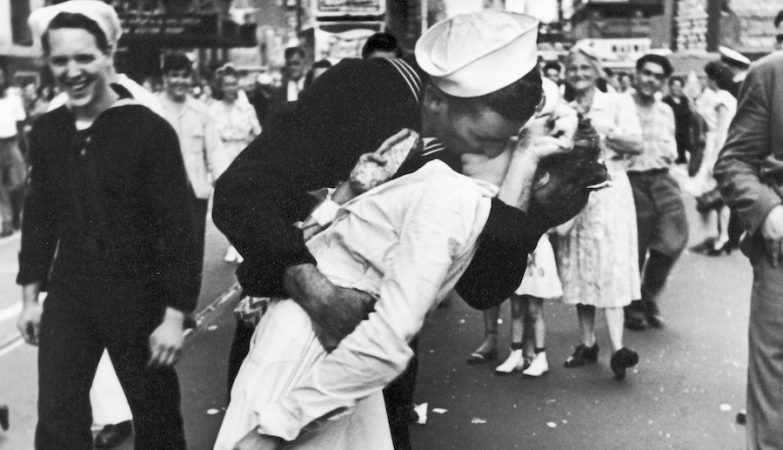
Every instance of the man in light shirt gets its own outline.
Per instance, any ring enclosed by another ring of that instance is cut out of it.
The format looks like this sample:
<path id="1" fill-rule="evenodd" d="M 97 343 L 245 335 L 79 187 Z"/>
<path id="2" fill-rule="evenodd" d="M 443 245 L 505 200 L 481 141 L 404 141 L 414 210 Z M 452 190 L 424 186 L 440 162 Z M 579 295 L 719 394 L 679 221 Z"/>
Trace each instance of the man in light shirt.
<path id="1" fill-rule="evenodd" d="M 196 196 L 196 203 L 193 218 L 196 230 L 198 247 L 202 255 L 204 250 L 207 210 L 214 180 L 214 156 L 218 143 L 218 137 L 214 122 L 210 118 L 208 107 L 203 103 L 189 95 L 193 72 L 191 61 L 183 53 L 173 53 L 165 56 L 163 65 L 164 91 L 157 95 L 163 110 L 163 115 L 175 130 L 179 139 L 182 154 L 189 180 Z"/>
<path id="2" fill-rule="evenodd" d="M 637 87 L 633 95 L 644 139 L 644 150 L 641 154 L 632 156 L 628 172 L 628 176 L 632 186 L 637 214 L 639 267 L 642 272 L 641 300 L 634 300 L 626 309 L 626 327 L 638 330 L 644 329 L 648 325 L 655 328 L 661 328 L 664 324 L 657 305 L 657 299 L 674 264 L 687 243 L 688 225 L 678 184 L 669 173 L 669 168 L 677 156 L 674 115 L 670 107 L 657 98 L 665 81 L 672 74 L 672 66 L 666 57 L 649 53 L 637 61 Z"/>

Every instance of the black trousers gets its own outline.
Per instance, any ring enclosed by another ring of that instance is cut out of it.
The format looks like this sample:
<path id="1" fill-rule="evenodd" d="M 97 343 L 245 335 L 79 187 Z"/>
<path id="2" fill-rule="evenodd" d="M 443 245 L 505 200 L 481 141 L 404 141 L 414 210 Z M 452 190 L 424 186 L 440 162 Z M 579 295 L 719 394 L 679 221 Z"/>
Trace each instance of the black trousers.
<path id="1" fill-rule="evenodd" d="M 411 449 L 410 437 L 408 426 L 410 422 L 418 364 L 418 336 L 410 344 L 414 354 L 406 370 L 397 378 L 385 388 L 383 392 L 392 440 L 395 450 L 406 450 Z M 237 321 L 234 338 L 230 351 L 228 365 L 228 387 L 229 399 L 232 386 L 244 359 L 248 354 L 251 340 L 254 330 L 254 326 Z"/>
<path id="2" fill-rule="evenodd" d="M 177 375 L 173 368 L 146 368 L 150 356 L 148 340 L 153 330 L 160 324 L 165 306 L 154 288 L 135 281 L 127 280 L 68 277 L 50 282 L 49 296 L 44 303 L 41 325 L 38 359 L 39 380 L 38 421 L 34 448 L 41 450 L 91 450 L 93 446 L 91 429 L 92 419 L 89 392 L 103 348 L 107 349 L 130 406 L 134 419 L 135 449 L 186 449 L 180 405 L 180 393 Z"/>

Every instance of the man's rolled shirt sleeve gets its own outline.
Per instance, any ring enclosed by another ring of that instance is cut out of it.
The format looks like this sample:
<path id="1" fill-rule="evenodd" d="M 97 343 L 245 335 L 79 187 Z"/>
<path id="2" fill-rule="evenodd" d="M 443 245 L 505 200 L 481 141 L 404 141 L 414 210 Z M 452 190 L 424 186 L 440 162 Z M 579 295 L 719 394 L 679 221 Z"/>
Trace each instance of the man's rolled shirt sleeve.
<path id="1" fill-rule="evenodd" d="M 750 235 L 755 234 L 761 226 L 772 208 L 781 203 L 781 199 L 769 183 L 771 177 L 783 175 L 783 164 L 776 159 L 771 148 L 771 134 L 776 124 L 772 124 L 772 93 L 766 87 L 774 86 L 775 68 L 773 63 L 781 64 L 780 57 L 755 66 L 751 69 L 741 87 L 737 112 L 732 121 L 726 143 L 721 151 L 714 169 L 714 175 L 718 182 L 721 193 L 727 203 L 739 216 Z"/>

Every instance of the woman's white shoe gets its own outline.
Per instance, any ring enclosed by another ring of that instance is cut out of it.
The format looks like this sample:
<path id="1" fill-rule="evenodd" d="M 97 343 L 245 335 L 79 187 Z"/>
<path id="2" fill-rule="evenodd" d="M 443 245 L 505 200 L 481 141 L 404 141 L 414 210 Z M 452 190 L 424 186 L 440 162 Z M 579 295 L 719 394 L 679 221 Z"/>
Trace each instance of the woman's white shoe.
<path id="1" fill-rule="evenodd" d="M 533 359 L 531 363 L 528 368 L 523 371 L 523 375 L 529 377 L 538 377 L 548 372 L 549 368 L 548 363 L 545 352 L 539 352 Z"/>
<path id="2" fill-rule="evenodd" d="M 524 369 L 525 360 L 522 349 L 518 350 L 512 350 L 508 358 L 500 365 L 495 369 L 496 373 L 505 374 L 509 374 L 516 371 L 520 371 Z"/>

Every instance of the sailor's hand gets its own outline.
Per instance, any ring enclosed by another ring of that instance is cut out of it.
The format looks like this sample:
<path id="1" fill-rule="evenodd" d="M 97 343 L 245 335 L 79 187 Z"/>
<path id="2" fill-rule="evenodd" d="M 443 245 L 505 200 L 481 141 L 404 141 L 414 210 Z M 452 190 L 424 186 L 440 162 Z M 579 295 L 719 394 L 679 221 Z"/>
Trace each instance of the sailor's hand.
<path id="1" fill-rule="evenodd" d="M 184 344 L 184 313 L 173 308 L 168 307 L 164 315 L 164 319 L 149 337 L 149 344 L 151 357 L 148 363 L 148 367 L 167 367 L 175 365 L 178 361 L 181 355 Z"/>
<path id="2" fill-rule="evenodd" d="M 375 299 L 367 293 L 357 290 L 337 287 L 333 284 L 311 264 L 303 264 L 287 268 L 285 276 L 285 286 L 288 293 L 305 311 L 312 321 L 313 329 L 322 345 L 329 352 L 336 348 L 340 341 L 354 330 L 373 310 Z"/>
<path id="3" fill-rule="evenodd" d="M 337 288 L 335 292 L 326 299 L 322 308 L 310 316 L 315 334 L 326 351 L 330 352 L 335 349 L 344 338 L 352 332 L 363 320 L 367 319 L 375 304 L 375 299 L 368 294 L 354 289 Z"/>
<path id="4" fill-rule="evenodd" d="M 32 345 L 38 345 L 39 339 L 42 310 L 42 305 L 36 302 L 34 303 L 25 303 L 17 323 L 17 326 L 25 342 Z"/>
<path id="5" fill-rule="evenodd" d="M 573 141 L 568 139 L 561 139 L 553 136 L 549 133 L 545 119 L 534 119 L 529 122 L 521 131 L 519 135 L 511 140 L 510 144 L 514 151 L 514 157 L 523 157 L 536 163 L 549 156 L 569 152 L 573 147 Z"/>
<path id="6" fill-rule="evenodd" d="M 578 128 L 579 118 L 576 110 L 562 103 L 556 107 L 550 119 L 552 122 L 552 129 L 549 134 L 553 137 L 559 139 L 561 147 L 570 148 L 574 146 L 574 137 Z"/>

